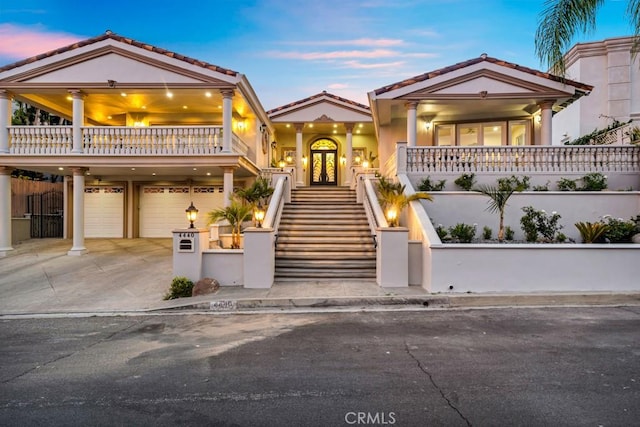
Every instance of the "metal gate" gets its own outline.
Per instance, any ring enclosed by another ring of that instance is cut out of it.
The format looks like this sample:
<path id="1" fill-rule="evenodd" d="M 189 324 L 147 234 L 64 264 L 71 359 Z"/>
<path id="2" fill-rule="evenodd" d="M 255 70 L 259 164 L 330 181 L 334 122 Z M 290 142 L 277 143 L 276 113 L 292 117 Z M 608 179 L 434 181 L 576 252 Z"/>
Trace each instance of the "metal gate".
<path id="1" fill-rule="evenodd" d="M 31 213 L 31 227 L 30 234 L 31 238 L 59 238 L 63 237 L 63 192 L 51 190 L 43 193 L 27 195 L 27 204 L 28 212 Z"/>

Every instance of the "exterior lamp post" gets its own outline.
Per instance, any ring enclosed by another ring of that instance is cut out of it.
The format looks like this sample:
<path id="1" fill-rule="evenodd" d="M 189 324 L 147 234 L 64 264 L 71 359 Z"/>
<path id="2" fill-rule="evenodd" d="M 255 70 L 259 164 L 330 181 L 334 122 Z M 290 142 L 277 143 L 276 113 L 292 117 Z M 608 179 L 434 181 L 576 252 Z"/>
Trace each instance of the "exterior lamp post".
<path id="1" fill-rule="evenodd" d="M 189 229 L 195 228 L 194 226 L 194 222 L 195 222 L 197 218 L 198 210 L 193 204 L 193 202 L 192 201 L 190 205 L 186 210 L 187 218 L 190 223 Z"/>
<path id="2" fill-rule="evenodd" d="M 254 213 L 254 217 L 256 221 L 256 224 L 257 228 L 262 228 L 262 222 L 264 221 L 265 215 L 265 210 L 260 203 L 255 209 Z"/>

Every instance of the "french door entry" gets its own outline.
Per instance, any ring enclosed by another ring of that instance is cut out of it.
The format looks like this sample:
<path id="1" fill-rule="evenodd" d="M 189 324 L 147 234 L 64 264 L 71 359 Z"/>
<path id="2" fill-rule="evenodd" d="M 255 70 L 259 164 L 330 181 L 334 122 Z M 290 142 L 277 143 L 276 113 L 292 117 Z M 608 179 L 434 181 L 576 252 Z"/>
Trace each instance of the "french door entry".
<path id="1" fill-rule="evenodd" d="M 310 170 L 311 174 L 310 181 L 311 185 L 337 185 L 337 145 L 332 141 L 327 139 L 323 139 L 315 142 L 311 147 L 311 159 L 312 161 Z"/>

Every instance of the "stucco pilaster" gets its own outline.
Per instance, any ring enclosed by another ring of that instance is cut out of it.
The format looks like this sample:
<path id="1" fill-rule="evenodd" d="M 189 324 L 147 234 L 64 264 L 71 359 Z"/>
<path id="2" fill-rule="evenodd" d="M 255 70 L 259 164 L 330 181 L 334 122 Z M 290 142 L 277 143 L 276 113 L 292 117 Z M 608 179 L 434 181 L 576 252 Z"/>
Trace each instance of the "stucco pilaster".
<path id="1" fill-rule="evenodd" d="M 230 206 L 231 202 L 231 197 L 233 193 L 234 171 L 236 169 L 235 165 L 230 167 L 224 167 L 223 184 L 224 203 L 224 207 Z"/>
<path id="2" fill-rule="evenodd" d="M 9 127 L 11 123 L 11 97 L 9 93 L 4 90 L 0 90 L 0 153 L 9 153 Z"/>
<path id="3" fill-rule="evenodd" d="M 541 145 L 552 145 L 552 108 L 554 104 L 554 100 L 546 100 L 539 103 L 538 104 L 541 110 Z"/>
<path id="4" fill-rule="evenodd" d="M 415 146 L 417 137 L 417 108 L 418 102 L 411 101 L 405 104 L 407 111 L 407 140 L 408 146 Z"/>
<path id="5" fill-rule="evenodd" d="M 12 168 L 5 166 L 0 166 L 0 257 L 3 257 L 7 255 L 7 251 L 13 250 L 12 241 L 11 198 L 11 174 Z"/>
<path id="6" fill-rule="evenodd" d="M 232 102 L 234 91 L 232 90 L 223 90 L 220 92 L 224 100 L 223 101 L 222 105 L 223 115 L 222 119 L 223 123 L 223 144 L 222 153 L 232 153 Z"/>
<path id="7" fill-rule="evenodd" d="M 301 123 L 297 123 L 299 124 L 295 124 L 296 136 L 296 185 L 304 185 L 304 179 L 303 164 L 302 160 L 303 152 L 302 154 L 303 149 L 302 145 L 303 141 L 303 129 L 304 125 Z"/>
<path id="8" fill-rule="evenodd" d="M 73 176 L 73 245 L 67 254 L 73 256 L 85 254 L 87 251 L 85 245 L 84 214 L 84 198 L 85 174 L 88 169 L 86 168 L 76 167 L 78 168 L 72 168 Z"/>
<path id="9" fill-rule="evenodd" d="M 352 168 L 353 136 L 353 125 L 354 124 L 350 123 L 345 124 L 346 130 L 346 146 L 345 150 L 346 164 L 346 176 L 344 181 L 344 185 L 349 186 L 351 185 L 352 172 Z"/>
<path id="10" fill-rule="evenodd" d="M 72 153 L 83 153 L 82 134 L 82 128 L 84 125 L 85 118 L 84 111 L 84 101 L 85 95 L 79 90 L 70 90 L 69 92 L 72 97 L 73 106 L 72 119 L 73 119 L 72 130 L 73 140 Z"/>

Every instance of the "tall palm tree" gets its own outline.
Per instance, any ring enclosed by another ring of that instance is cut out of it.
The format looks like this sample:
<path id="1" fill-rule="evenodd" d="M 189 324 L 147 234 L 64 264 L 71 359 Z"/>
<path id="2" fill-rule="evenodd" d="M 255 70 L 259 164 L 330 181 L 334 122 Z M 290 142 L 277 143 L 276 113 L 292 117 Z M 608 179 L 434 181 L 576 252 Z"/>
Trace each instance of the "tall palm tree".
<path id="1" fill-rule="evenodd" d="M 477 188 L 474 190 L 490 198 L 487 210 L 491 212 L 499 212 L 499 222 L 498 241 L 503 242 L 505 233 L 504 226 L 504 215 L 508 200 L 516 190 L 512 187 L 508 187 L 504 186 L 500 187 L 496 187 L 485 185 Z"/>
<path id="2" fill-rule="evenodd" d="M 544 8 L 540 15 L 540 19 L 535 38 L 535 50 L 538 57 L 553 73 L 565 77 L 566 68 L 563 56 L 569 48 L 575 34 L 579 31 L 586 33 L 592 31 L 596 28 L 596 13 L 605 0 L 546 0 Z M 629 0 L 626 11 L 634 32 L 635 42 L 633 50 L 637 52 L 640 45 L 640 0 Z"/>

